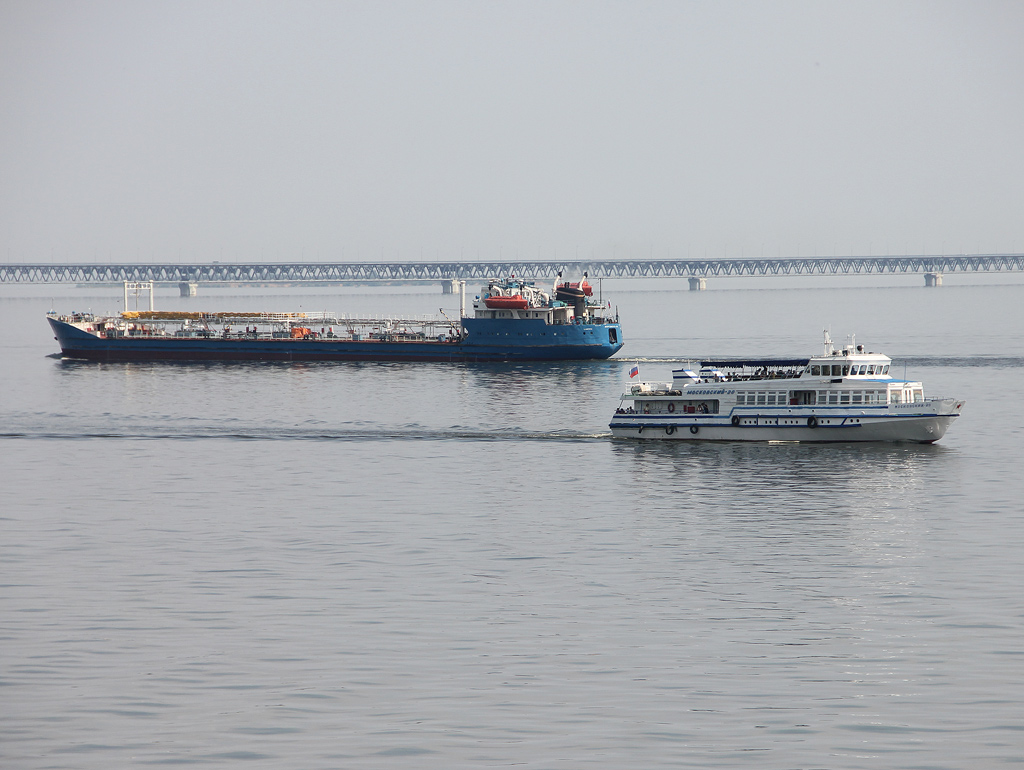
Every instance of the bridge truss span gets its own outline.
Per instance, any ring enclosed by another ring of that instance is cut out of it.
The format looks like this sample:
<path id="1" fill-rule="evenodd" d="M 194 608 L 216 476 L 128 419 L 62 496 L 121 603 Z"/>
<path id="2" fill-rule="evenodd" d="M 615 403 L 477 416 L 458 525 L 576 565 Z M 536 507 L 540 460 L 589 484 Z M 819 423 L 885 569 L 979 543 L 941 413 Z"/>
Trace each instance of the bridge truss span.
<path id="1" fill-rule="evenodd" d="M 251 263 L 144 264 L 61 264 L 51 263 L 0 264 L 0 283 L 54 284 L 67 283 L 81 284 L 150 281 L 174 283 L 279 283 L 486 280 L 493 277 L 518 276 L 528 279 L 553 279 L 561 272 L 565 278 L 575 278 L 587 272 L 590 278 L 647 278 L 737 276 L 793 276 L 878 274 L 936 274 L 966 272 L 1024 272 L 1024 254 L 965 255 L 866 257 L 827 257 L 768 259 L 759 258 L 737 259 L 675 260 L 636 259 L 567 261 L 507 261 Z"/>

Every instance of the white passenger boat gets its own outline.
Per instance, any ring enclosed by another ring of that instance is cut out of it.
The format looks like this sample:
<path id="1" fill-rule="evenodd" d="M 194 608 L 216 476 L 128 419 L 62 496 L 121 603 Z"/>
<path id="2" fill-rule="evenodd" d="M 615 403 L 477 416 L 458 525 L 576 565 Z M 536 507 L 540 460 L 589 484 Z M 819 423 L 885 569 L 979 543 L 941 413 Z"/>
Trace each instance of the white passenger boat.
<path id="1" fill-rule="evenodd" d="M 894 378 L 890 373 L 891 359 L 852 343 L 836 350 L 826 331 L 824 351 L 821 356 L 799 359 L 702 360 L 698 372 L 689 367 L 673 371 L 673 383 L 638 383 L 623 395 L 609 427 L 614 437 L 637 439 L 830 442 L 893 441 L 931 443 L 941 438 L 962 409 L 964 400 L 926 396 L 921 382 Z"/>

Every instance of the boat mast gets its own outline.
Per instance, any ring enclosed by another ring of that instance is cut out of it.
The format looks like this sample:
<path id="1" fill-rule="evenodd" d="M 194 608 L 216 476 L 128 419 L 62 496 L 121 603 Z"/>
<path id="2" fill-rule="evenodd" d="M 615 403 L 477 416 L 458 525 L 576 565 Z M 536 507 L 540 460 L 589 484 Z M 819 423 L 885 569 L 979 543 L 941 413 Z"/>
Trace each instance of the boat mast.
<path id="1" fill-rule="evenodd" d="M 137 310 L 139 292 L 148 290 L 149 294 L 149 311 L 154 312 L 154 289 L 152 281 L 144 282 L 126 281 L 124 282 L 124 312 L 128 312 L 128 304 L 129 290 L 134 290 L 136 299 L 136 308 Z"/>

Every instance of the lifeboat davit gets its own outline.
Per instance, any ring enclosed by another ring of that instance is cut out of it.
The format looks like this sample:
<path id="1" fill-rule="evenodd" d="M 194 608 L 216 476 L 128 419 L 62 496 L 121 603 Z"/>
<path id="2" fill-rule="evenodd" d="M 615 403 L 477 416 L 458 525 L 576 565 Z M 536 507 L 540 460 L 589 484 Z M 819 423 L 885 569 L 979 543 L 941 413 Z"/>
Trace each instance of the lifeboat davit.
<path id="1" fill-rule="evenodd" d="M 520 310 L 528 308 L 528 301 L 521 295 L 497 295 L 485 298 L 485 303 L 488 308 L 497 309 L 512 309 Z"/>

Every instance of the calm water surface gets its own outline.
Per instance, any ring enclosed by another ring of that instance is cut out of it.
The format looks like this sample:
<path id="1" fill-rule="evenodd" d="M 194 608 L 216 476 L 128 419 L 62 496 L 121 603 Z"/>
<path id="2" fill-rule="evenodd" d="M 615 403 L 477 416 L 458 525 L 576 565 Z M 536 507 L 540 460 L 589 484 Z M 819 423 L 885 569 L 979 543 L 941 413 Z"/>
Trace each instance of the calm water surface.
<path id="1" fill-rule="evenodd" d="M 59 360 L 43 315 L 46 310 L 115 310 L 119 289 L 3 288 L 0 309 L 5 334 L 0 369 L 0 612 L 0 767 L 99 769 L 159 765 L 270 768 L 522 767 L 531 768 L 989 768 L 1024 763 L 1024 485 L 1021 470 L 1024 424 L 1024 285 L 960 286 L 950 276 L 942 289 L 732 283 L 704 293 L 605 281 L 604 290 L 620 308 L 627 344 L 621 361 L 554 365 L 244 364 L 92 364 Z M 964 415 L 936 446 L 676 445 L 611 441 L 606 428 L 635 357 L 646 379 L 668 379 L 674 364 L 659 357 L 814 353 L 827 324 L 839 343 L 852 331 L 869 349 L 888 353 L 932 392 L 967 398 Z M 158 308 L 432 313 L 447 300 L 434 290 L 203 290 L 197 299 L 158 295 Z"/>

